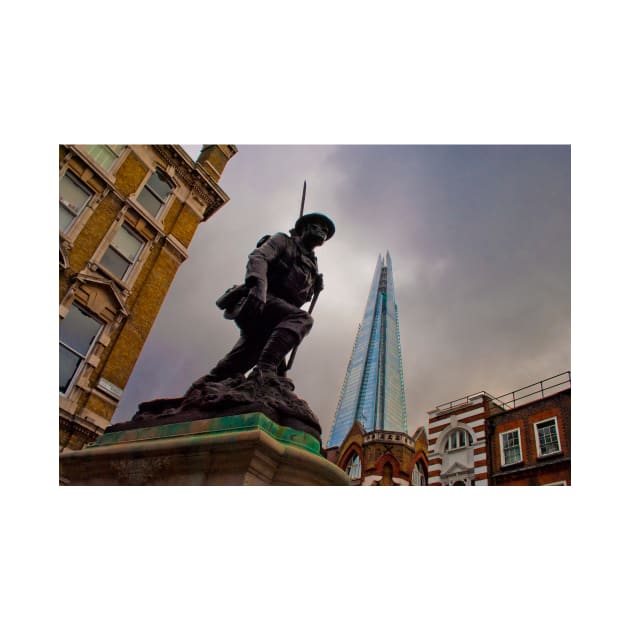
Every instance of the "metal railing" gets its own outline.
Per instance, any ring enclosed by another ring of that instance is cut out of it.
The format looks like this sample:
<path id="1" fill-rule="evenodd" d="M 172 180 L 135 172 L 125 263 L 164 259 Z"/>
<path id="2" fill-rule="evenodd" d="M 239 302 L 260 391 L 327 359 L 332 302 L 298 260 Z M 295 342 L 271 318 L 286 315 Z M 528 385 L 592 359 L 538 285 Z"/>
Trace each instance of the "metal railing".
<path id="1" fill-rule="evenodd" d="M 437 411 L 452 410 L 451 409 L 469 404 L 474 399 L 483 396 L 500 408 L 494 411 L 497 411 L 512 409 L 518 406 L 534 400 L 542 399 L 560 391 L 570 388 L 571 384 L 570 371 L 566 371 L 538 382 L 497 397 L 490 394 L 484 390 L 449 402 L 437 405 L 435 409 Z"/>
<path id="2" fill-rule="evenodd" d="M 481 397 L 487 397 L 485 398 L 495 399 L 495 397 L 483 390 L 478 392 L 455 400 L 440 404 L 435 407 L 435 411 L 440 411 L 449 410 L 469 404 L 471 400 Z"/>
<path id="3" fill-rule="evenodd" d="M 543 380 L 513 391 L 493 399 L 492 401 L 504 409 L 513 409 L 518 406 L 529 403 L 532 400 L 539 400 L 571 387 L 571 382 L 570 371 L 566 371 Z"/>

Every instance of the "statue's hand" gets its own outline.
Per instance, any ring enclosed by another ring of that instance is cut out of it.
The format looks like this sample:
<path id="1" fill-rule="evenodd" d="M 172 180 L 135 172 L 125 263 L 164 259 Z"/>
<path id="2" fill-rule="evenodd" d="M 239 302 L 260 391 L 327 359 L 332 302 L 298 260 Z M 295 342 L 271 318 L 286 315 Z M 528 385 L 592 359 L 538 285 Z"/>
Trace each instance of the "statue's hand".
<path id="1" fill-rule="evenodd" d="M 245 284 L 249 291 L 248 298 L 256 299 L 264 305 L 266 301 L 266 284 L 260 281 L 258 278 L 249 276 L 246 280 Z"/>
<path id="2" fill-rule="evenodd" d="M 260 300 L 255 291 L 251 290 L 242 301 L 238 310 L 238 314 L 235 319 L 239 327 L 249 329 L 256 326 L 262 314 L 265 303 L 261 300 Z"/>
<path id="3" fill-rule="evenodd" d="M 264 301 L 260 299 L 258 292 L 252 288 L 249 292 L 241 310 L 240 318 L 249 321 L 254 321 L 261 316 L 265 305 Z"/>
<path id="4" fill-rule="evenodd" d="M 323 275 L 321 274 L 317 274 L 314 284 L 314 289 L 315 293 L 320 293 L 324 288 Z"/>

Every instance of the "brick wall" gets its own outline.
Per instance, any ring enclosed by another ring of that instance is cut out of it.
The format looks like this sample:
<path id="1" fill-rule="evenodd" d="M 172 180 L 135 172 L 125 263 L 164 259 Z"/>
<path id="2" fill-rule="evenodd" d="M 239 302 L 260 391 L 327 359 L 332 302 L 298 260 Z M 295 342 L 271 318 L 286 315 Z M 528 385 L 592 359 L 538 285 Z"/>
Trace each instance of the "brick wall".
<path id="1" fill-rule="evenodd" d="M 571 435 L 571 395 L 569 389 L 541 400 L 535 401 L 512 410 L 502 412 L 491 417 L 488 422 L 491 463 L 491 479 L 495 485 L 538 485 L 560 481 L 570 481 Z M 561 452 L 540 458 L 536 446 L 535 423 L 556 417 Z M 501 466 L 501 433 L 518 428 L 520 432 L 520 440 L 523 462 L 507 466 Z"/>

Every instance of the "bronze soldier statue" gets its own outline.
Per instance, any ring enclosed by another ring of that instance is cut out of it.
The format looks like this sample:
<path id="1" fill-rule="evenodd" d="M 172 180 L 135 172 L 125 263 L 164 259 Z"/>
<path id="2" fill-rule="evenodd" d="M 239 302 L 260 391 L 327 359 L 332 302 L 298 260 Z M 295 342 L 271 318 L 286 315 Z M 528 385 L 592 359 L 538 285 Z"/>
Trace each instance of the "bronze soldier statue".
<path id="1" fill-rule="evenodd" d="M 273 377 L 284 377 L 287 369 L 285 356 L 297 347 L 313 326 L 313 317 L 300 307 L 318 295 L 323 288 L 323 276 L 319 273 L 314 249 L 333 236 L 336 227 L 329 218 L 319 212 L 300 216 L 289 235 L 282 233 L 263 238 L 248 259 L 244 284 L 233 287 L 217 300 L 217 306 L 223 310 L 226 318 L 233 319 L 241 331 L 239 339 L 232 349 L 211 371 L 206 380 L 215 382 L 242 376 L 253 367 L 252 377 L 264 380 Z"/>
<path id="2" fill-rule="evenodd" d="M 314 250 L 333 236 L 335 229 L 333 222 L 323 214 L 312 213 L 300 216 L 289 235 L 282 233 L 262 238 L 248 258 L 244 284 L 232 287 L 216 302 L 226 318 L 233 319 L 240 329 L 240 337 L 234 347 L 212 370 L 195 381 L 182 397 L 157 399 L 140 403 L 138 410 L 129 422 L 111 425 L 106 432 L 151 427 L 166 424 L 254 413 L 262 413 L 277 424 L 310 434 L 321 443 L 321 428 L 319 421 L 306 402 L 295 395 L 293 384 L 285 375 L 288 368 L 284 359 L 287 354 L 295 350 L 314 324 L 310 312 L 323 285 Z M 310 299 L 311 303 L 309 313 L 301 308 Z M 253 368 L 251 377 L 244 377 Z"/>

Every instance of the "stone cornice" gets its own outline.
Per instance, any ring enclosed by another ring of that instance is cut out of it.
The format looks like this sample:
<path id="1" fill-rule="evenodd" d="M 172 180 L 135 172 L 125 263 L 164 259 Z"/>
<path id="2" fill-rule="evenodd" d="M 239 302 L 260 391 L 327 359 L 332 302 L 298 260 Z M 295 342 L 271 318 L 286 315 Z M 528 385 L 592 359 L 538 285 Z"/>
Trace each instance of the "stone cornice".
<path id="1" fill-rule="evenodd" d="M 179 145 L 147 145 L 163 160 L 167 167 L 171 167 L 178 178 L 190 189 L 191 193 L 205 205 L 202 221 L 206 220 L 229 201 L 229 197 L 209 175 L 191 159 Z M 130 198 L 121 194 L 112 182 L 111 175 L 104 173 L 102 169 L 96 169 L 92 161 L 87 161 L 88 166 L 104 181 L 105 186 L 111 186 L 111 192 L 124 203 L 130 204 L 137 211 L 158 231 L 163 230 L 151 215 L 142 209 Z M 78 155 L 84 162 L 87 158 L 77 145 L 63 145 L 69 153 L 64 157 L 63 164 L 71 160 L 74 155 Z"/>
<path id="2" fill-rule="evenodd" d="M 208 218 L 222 206 L 229 201 L 228 195 L 201 169 L 194 163 L 191 171 L 191 159 L 176 145 L 153 145 L 153 149 L 166 164 L 174 169 L 176 176 L 191 190 L 192 194 L 202 201 L 206 206 L 203 217 L 205 221 Z"/>
<path id="3" fill-rule="evenodd" d="M 60 414 L 59 417 L 59 424 L 60 428 L 69 432 L 78 433 L 93 440 L 97 439 L 102 433 L 102 429 L 83 418 L 76 415 L 74 415 L 70 418 Z"/>

